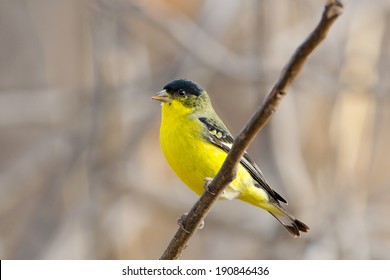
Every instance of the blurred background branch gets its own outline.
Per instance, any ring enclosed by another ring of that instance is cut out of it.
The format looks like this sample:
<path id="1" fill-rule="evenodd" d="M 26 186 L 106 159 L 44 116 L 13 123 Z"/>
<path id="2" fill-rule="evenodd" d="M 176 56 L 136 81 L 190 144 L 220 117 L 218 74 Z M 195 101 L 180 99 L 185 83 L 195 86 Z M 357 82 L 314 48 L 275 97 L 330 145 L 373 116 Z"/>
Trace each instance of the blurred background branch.
<path id="1" fill-rule="evenodd" d="M 2 0 L 0 4 L 0 258 L 22 259 L 132 259 L 157 258 L 176 228 L 175 219 L 198 199 L 172 173 L 162 157 L 158 142 L 160 108 L 148 98 L 170 80 L 181 77 L 193 79 L 208 89 L 217 111 L 235 134 L 260 102 L 259 91 L 267 92 L 296 45 L 302 40 L 318 19 L 320 2 L 304 0 L 244 1 L 203 0 L 191 1 L 166 0 L 160 1 L 141 0 L 27 1 Z M 208 217 L 207 238 L 201 230 L 192 241 L 193 250 L 184 253 L 183 258 L 194 259 L 242 258 L 247 259 L 339 259 L 390 258 L 390 225 L 384 218 L 390 214 L 389 127 L 390 4 L 385 0 L 377 0 L 374 5 L 368 1 L 349 1 L 345 13 L 318 52 L 307 64 L 301 76 L 269 124 L 249 150 L 275 189 L 294 202 L 292 211 L 312 227 L 309 237 L 294 241 L 267 214 L 234 201 L 218 203 Z M 269 12 L 278 10 L 278 16 Z"/>

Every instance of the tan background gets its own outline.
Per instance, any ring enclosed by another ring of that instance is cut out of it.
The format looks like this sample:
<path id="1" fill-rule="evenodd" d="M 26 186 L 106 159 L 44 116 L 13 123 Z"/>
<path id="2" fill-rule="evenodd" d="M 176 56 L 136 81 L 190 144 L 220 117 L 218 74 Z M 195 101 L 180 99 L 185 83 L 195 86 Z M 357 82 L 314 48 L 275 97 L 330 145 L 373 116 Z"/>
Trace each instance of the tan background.
<path id="1" fill-rule="evenodd" d="M 178 227 L 175 220 L 190 208 L 197 198 L 174 175 L 162 157 L 158 141 L 161 106 L 149 98 L 172 79 L 183 77 L 195 80 L 208 90 L 217 111 L 234 134 L 240 130 L 270 88 L 293 51 L 317 23 L 323 8 L 323 1 L 252 0 L 144 1 L 109 0 L 27 1 L 0 0 L 0 258 L 21 259 L 157 259 Z M 289 200 L 288 209 L 310 226 L 313 230 L 299 239 L 293 239 L 268 213 L 237 201 L 218 203 L 207 218 L 205 228 L 198 232 L 183 255 L 183 259 L 388 259 L 390 255 L 390 78 L 390 3 L 386 0 L 371 1 L 348 1 L 344 15 L 336 22 L 327 39 L 314 53 L 273 118 L 251 146 L 250 152 L 276 190 Z"/>

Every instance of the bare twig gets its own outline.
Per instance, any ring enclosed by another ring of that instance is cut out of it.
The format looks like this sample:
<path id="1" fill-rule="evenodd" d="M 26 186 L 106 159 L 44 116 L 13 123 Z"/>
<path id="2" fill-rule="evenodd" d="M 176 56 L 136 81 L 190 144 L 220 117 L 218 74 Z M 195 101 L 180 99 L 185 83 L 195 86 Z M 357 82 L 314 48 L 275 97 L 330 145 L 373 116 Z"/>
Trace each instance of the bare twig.
<path id="1" fill-rule="evenodd" d="M 319 23 L 309 36 L 297 49 L 290 60 L 285 67 L 277 81 L 263 102 L 236 138 L 234 143 L 226 159 L 219 172 L 208 186 L 209 190 L 205 192 L 195 204 L 179 228 L 168 246 L 160 258 L 161 259 L 177 259 L 181 254 L 188 244 L 189 240 L 196 231 L 203 220 L 226 186 L 234 179 L 238 164 L 245 151 L 261 128 L 265 125 L 275 111 L 290 85 L 296 77 L 303 66 L 306 60 L 311 53 L 325 37 L 328 31 L 334 22 L 342 12 L 343 6 L 341 2 L 336 0 L 327 0 L 325 8 Z"/>

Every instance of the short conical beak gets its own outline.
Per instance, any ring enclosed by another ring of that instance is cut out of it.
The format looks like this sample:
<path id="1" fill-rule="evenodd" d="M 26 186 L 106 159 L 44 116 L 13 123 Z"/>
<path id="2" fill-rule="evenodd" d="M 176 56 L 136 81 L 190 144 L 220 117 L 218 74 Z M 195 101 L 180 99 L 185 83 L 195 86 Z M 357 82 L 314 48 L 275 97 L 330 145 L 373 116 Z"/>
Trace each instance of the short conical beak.
<path id="1" fill-rule="evenodd" d="M 171 97 L 170 96 L 166 91 L 167 90 L 163 90 L 159 92 L 153 96 L 151 98 L 158 101 L 162 102 L 166 103 L 164 102 L 169 102 L 171 101 Z"/>

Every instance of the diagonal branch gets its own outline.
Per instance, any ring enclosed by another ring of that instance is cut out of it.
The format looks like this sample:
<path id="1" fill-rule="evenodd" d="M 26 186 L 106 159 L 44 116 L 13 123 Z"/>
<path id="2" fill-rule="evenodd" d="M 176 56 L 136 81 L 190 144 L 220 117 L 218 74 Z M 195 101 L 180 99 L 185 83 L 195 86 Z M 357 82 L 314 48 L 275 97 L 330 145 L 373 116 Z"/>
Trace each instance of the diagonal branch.
<path id="1" fill-rule="evenodd" d="M 170 243 L 160 258 L 161 259 L 177 259 L 186 247 L 191 237 L 196 231 L 212 206 L 216 201 L 225 188 L 235 177 L 237 167 L 239 162 L 245 151 L 253 140 L 256 135 L 267 122 L 275 111 L 289 87 L 300 71 L 308 57 L 324 38 L 332 25 L 342 12 L 343 8 L 341 1 L 335 0 L 327 0 L 321 19 L 319 23 L 307 38 L 297 49 L 285 67 L 277 81 L 265 99 L 236 138 L 234 143 L 226 159 L 219 172 L 208 186 L 209 191 L 205 191 L 192 208 L 177 231 Z"/>

